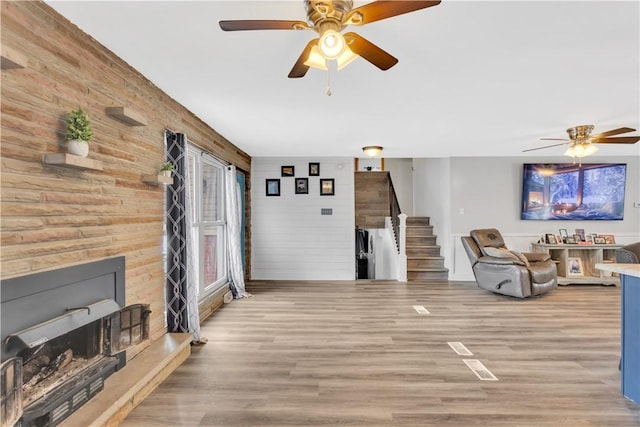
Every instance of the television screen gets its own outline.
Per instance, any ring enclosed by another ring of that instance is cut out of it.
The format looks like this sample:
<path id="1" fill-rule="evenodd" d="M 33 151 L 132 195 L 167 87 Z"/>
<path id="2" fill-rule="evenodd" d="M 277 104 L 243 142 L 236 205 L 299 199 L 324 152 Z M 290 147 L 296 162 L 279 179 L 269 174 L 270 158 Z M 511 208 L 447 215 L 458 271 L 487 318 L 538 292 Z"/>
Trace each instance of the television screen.
<path id="1" fill-rule="evenodd" d="M 524 164 L 523 173 L 523 186 L 521 208 L 521 219 L 526 220 L 623 220 L 626 173 L 626 164 L 601 163 L 597 164 L 571 164 Z"/>

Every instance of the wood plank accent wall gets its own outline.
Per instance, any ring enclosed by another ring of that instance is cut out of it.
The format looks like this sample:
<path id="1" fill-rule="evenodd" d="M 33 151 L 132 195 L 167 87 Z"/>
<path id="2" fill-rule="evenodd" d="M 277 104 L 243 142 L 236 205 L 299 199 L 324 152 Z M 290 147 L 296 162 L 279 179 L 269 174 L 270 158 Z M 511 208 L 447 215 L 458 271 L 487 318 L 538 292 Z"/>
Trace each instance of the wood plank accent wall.
<path id="1" fill-rule="evenodd" d="M 153 340 L 164 333 L 164 277 L 162 251 L 164 206 L 164 187 L 142 183 L 142 175 L 156 173 L 164 159 L 163 133 L 165 128 L 184 133 L 195 143 L 246 172 L 249 187 L 251 158 L 158 88 L 125 62 L 43 2 L 5 2 L 1 4 L 2 44 L 27 56 L 26 68 L 2 70 L 1 106 L 2 130 L 1 159 L 1 278 L 8 278 L 121 255 L 126 256 L 126 303 L 144 302 L 152 304 L 151 334 Z M 86 170 L 42 164 L 43 153 L 65 153 L 64 138 L 67 112 L 81 106 L 90 116 L 94 134 L 89 157 L 103 162 L 103 170 Z M 146 119 L 146 126 L 130 126 L 108 115 L 105 108 L 123 106 L 136 112 Z M 250 198 L 246 192 L 247 260 L 250 260 Z"/>
<path id="2" fill-rule="evenodd" d="M 389 173 L 382 171 L 377 171 L 373 172 L 355 172 L 355 208 L 356 226 L 363 229 L 372 228 L 385 228 L 384 222 L 385 217 L 390 215 Z"/>

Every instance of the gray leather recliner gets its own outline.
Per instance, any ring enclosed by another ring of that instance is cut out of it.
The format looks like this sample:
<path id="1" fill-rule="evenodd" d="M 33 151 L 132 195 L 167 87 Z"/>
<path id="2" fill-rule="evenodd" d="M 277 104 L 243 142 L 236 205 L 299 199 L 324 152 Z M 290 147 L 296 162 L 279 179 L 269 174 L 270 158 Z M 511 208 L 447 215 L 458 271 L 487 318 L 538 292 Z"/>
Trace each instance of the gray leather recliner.
<path id="1" fill-rule="evenodd" d="M 616 259 L 616 263 L 636 264 L 640 262 L 640 242 L 636 242 L 619 248 L 615 251 Z"/>
<path id="2" fill-rule="evenodd" d="M 497 293 L 520 298 L 524 298 L 543 294 L 557 288 L 557 269 L 555 263 L 547 253 L 521 253 L 508 250 L 502 236 L 496 228 L 471 230 L 470 236 L 462 236 L 462 243 L 469 258 L 478 286 L 483 289 Z"/>

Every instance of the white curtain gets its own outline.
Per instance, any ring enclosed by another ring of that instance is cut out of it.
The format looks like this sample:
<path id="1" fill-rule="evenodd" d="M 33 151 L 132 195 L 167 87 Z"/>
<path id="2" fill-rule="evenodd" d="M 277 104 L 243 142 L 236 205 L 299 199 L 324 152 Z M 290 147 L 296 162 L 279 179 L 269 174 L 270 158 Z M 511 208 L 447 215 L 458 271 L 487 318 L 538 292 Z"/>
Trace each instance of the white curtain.
<path id="1" fill-rule="evenodd" d="M 236 177 L 236 170 L 235 166 L 228 166 L 225 171 L 225 186 L 227 233 L 227 242 L 228 274 L 231 290 L 235 299 L 252 296 L 245 291 L 244 273 L 241 249 L 241 232 L 242 216 L 241 199 L 242 195 Z"/>

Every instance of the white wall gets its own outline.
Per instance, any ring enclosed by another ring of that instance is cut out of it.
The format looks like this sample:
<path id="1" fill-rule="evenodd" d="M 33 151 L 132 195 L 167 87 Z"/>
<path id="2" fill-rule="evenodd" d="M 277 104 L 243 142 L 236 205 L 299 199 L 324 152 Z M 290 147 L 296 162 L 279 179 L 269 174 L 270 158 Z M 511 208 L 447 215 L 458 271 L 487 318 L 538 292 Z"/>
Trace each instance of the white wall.
<path id="1" fill-rule="evenodd" d="M 251 275 L 252 279 L 276 280 L 355 280 L 355 242 L 354 179 L 354 162 L 352 158 L 252 158 L 251 183 L 252 258 Z M 294 177 L 280 177 L 280 166 L 293 165 L 295 169 L 295 177 L 309 177 L 309 194 L 294 194 Z M 281 180 L 281 197 L 265 197 L 265 179 L 277 178 Z M 335 178 L 335 196 L 319 196 L 319 178 Z M 320 176 L 308 176 L 308 162 L 320 162 Z M 333 216 L 321 215 L 321 208 L 332 208 Z"/>
<path id="2" fill-rule="evenodd" d="M 413 160 L 406 158 L 399 158 L 389 159 L 385 158 L 385 168 L 390 174 L 402 213 L 403 213 L 409 216 L 414 216 L 413 177 Z"/>
<path id="3" fill-rule="evenodd" d="M 587 159 L 585 163 L 594 162 L 627 163 L 627 176 L 624 221 L 542 221 L 520 220 L 520 204 L 522 188 L 522 163 L 566 163 L 572 161 L 565 156 L 541 158 L 452 158 L 450 174 L 451 188 L 451 235 L 441 237 L 449 239 L 450 253 L 446 255 L 450 258 L 450 280 L 473 280 L 473 276 L 465 253 L 460 242 L 460 238 L 474 228 L 485 228 L 496 227 L 504 235 L 510 248 L 521 251 L 531 251 L 530 244 L 536 241 L 538 236 L 547 232 L 558 234 L 558 229 L 565 228 L 571 232 L 576 228 L 583 228 L 587 233 L 614 234 L 618 243 L 625 244 L 640 240 L 640 208 L 634 207 L 634 203 L 640 203 L 640 157 L 605 157 L 599 156 Z"/>

